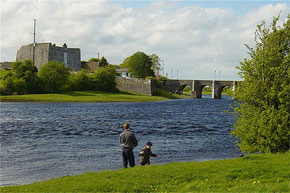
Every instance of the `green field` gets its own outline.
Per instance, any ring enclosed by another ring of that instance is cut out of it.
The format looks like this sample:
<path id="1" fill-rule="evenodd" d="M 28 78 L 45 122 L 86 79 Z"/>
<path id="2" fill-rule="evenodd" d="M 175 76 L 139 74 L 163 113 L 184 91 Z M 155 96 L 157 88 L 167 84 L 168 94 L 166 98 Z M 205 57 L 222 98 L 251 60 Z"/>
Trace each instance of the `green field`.
<path id="1" fill-rule="evenodd" d="M 51 193 L 56 192 L 145 192 L 248 192 L 289 192 L 289 152 L 284 154 L 255 154 L 233 159 L 199 162 L 177 163 L 173 163 L 161 165 L 152 165 L 143 167 L 139 166 L 128 169 L 121 169 L 114 171 L 104 171 L 96 173 L 87 173 L 80 175 L 63 177 L 35 183 L 27 185 L 2 187 L 0 188 L 1 192 L 47 192 Z"/>
<path id="2" fill-rule="evenodd" d="M 175 99 L 188 97 L 184 95 L 179 95 L 170 93 L 166 91 L 159 91 L 160 96 L 150 96 L 133 93 L 124 92 L 116 93 L 107 92 L 99 91 L 70 91 L 72 92 L 67 92 L 48 94 L 36 94 L 18 95 L 14 95 L 0 96 L 0 101 L 3 102 L 150 102 L 166 100 L 171 99 Z"/>

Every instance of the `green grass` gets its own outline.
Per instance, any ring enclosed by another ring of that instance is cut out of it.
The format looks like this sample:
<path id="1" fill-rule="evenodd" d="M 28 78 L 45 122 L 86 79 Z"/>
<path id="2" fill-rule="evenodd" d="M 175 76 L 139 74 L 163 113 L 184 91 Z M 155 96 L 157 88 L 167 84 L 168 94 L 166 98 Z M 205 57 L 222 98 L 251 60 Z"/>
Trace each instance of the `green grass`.
<path id="1" fill-rule="evenodd" d="M 191 96 L 184 94 L 176 94 L 163 89 L 157 88 L 156 87 L 155 95 L 161 96 L 169 99 L 177 99 L 188 98 Z"/>
<path id="2" fill-rule="evenodd" d="M 34 94 L 20 95 L 16 95 L 0 96 L 0 101 L 3 102 L 148 102 L 159 101 L 166 100 L 174 98 L 170 95 L 158 96 L 150 96 L 132 93 L 125 92 L 115 93 L 99 91 L 72 91 L 68 92 L 49 94 Z M 176 99 L 179 96 L 175 96 Z"/>
<path id="3" fill-rule="evenodd" d="M 95 173 L 87 173 L 80 175 L 57 178 L 46 181 L 38 182 L 29 185 L 1 187 L 1 192 L 96 192 L 248 192 L 289 192 L 289 152 L 284 154 L 268 154 L 250 155 L 243 157 L 234 159 L 198 162 L 178 163 L 174 163 L 163 165 L 153 165 L 142 167 L 138 167 L 127 169 L 122 169 L 114 171 L 106 171 Z"/>

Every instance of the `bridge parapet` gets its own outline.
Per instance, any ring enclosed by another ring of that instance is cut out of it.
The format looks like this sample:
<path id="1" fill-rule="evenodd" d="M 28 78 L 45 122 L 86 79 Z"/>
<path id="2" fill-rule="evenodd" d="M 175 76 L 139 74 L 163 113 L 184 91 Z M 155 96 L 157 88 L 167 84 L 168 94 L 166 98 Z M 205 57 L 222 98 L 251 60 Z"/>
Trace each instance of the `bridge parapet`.
<path id="1" fill-rule="evenodd" d="M 162 88 L 174 93 L 176 92 L 180 93 L 186 86 L 189 86 L 192 90 L 192 80 L 179 80 L 169 79 L 161 83 L 161 86 Z"/>

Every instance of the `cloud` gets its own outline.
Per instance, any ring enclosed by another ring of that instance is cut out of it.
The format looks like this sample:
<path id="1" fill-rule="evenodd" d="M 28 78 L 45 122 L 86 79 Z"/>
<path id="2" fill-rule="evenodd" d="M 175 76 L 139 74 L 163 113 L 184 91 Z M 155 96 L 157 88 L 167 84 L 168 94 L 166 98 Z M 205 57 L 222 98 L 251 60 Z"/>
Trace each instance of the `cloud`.
<path id="1" fill-rule="evenodd" d="M 22 45 L 32 43 L 33 19 L 37 19 L 37 42 L 51 42 L 61 46 L 64 42 L 70 47 L 81 47 L 82 60 L 87 60 L 92 57 L 96 57 L 98 52 L 106 57 L 110 63 L 119 64 L 127 57 L 138 51 L 142 51 L 148 54 L 156 54 L 164 60 L 165 72 L 170 76 L 175 74 L 172 78 L 176 78 L 178 69 L 178 78 L 189 79 L 212 79 L 215 71 L 220 72 L 222 79 L 239 79 L 235 68 L 247 55 L 244 43 L 253 44 L 254 34 L 257 25 L 264 20 L 271 22 L 273 16 L 277 16 L 281 10 L 281 18 L 285 19 L 290 7 L 288 3 L 278 4 L 268 4 L 253 10 L 242 16 L 235 13 L 234 9 L 214 8 L 203 8 L 193 4 L 185 6 L 179 6 L 183 2 L 159 1 L 140 7 L 123 7 L 119 1 L 91 1 L 1 1 L 1 61 L 11 61 L 15 60 L 17 50 Z"/>

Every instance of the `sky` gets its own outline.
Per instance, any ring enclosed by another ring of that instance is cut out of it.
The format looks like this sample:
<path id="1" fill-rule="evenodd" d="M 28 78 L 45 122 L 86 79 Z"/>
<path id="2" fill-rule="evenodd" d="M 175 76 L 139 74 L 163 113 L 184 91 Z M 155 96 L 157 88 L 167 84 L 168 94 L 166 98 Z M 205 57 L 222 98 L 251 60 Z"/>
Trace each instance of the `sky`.
<path id="1" fill-rule="evenodd" d="M 264 21 L 270 26 L 273 18 L 280 14 L 280 25 L 287 19 L 287 16 L 290 12 L 290 1 L 229 1 L 225 0 L 215 1 L 178 0 L 174 1 L 166 0 L 161 1 L 155 0 L 142 0 L 136 1 L 122 0 L 108 1 L 92 0 L 0 0 L 1 5 L 1 52 L 0 61 L 15 61 L 17 51 L 21 46 L 33 43 L 33 19 L 36 19 L 36 43 L 52 42 L 61 47 L 65 42 L 69 48 L 81 48 L 81 60 L 87 60 L 93 57 L 104 56 L 110 64 L 120 64 L 127 57 L 139 51 L 143 52 L 148 55 L 155 54 L 159 56 L 163 68 L 160 73 L 171 79 L 232 80 L 241 80 L 237 68 L 245 58 L 249 58 L 248 51 L 244 44 L 254 46 L 254 34 L 257 25 Z"/>

